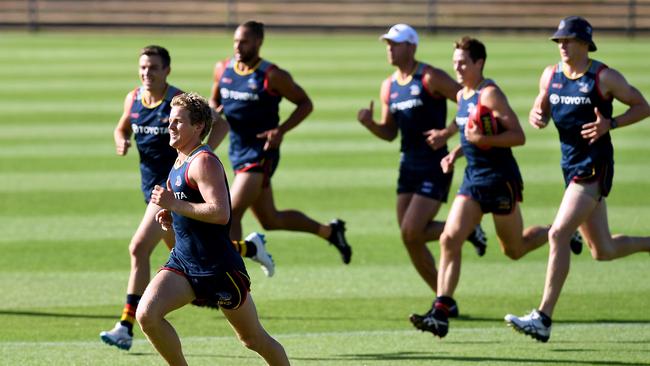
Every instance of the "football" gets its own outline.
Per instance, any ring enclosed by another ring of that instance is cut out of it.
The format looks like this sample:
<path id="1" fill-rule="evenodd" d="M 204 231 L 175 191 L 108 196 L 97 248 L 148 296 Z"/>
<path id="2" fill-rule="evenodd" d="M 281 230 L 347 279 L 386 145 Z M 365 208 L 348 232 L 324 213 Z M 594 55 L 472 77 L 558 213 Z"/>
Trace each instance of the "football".
<path id="1" fill-rule="evenodd" d="M 496 119 L 493 114 L 492 110 L 485 106 L 479 104 L 473 111 L 470 117 L 471 124 L 477 124 L 481 134 L 486 135 L 496 135 L 498 132 L 498 124 Z"/>
<path id="2" fill-rule="evenodd" d="M 468 123 L 470 127 L 476 124 L 479 130 L 482 135 L 494 135 L 498 134 L 498 124 L 497 120 L 494 116 L 493 111 L 489 108 L 480 104 L 478 104 L 474 109 L 470 115 Z M 491 146 L 481 145 L 480 144 L 479 148 L 484 149 L 489 149 Z"/>

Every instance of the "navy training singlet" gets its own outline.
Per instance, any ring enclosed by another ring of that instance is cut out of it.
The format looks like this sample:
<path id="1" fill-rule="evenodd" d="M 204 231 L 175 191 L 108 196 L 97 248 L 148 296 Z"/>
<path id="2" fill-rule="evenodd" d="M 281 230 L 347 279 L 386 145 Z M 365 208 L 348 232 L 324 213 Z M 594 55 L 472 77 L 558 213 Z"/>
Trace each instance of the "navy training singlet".
<path id="1" fill-rule="evenodd" d="M 235 59 L 230 59 L 218 83 L 218 98 L 231 129 L 230 138 L 229 157 L 234 168 L 245 164 L 258 162 L 264 158 L 264 152 L 263 148 L 266 140 L 257 137 L 258 133 L 278 127 L 279 123 L 279 106 L 282 96 L 272 93 L 268 88 L 267 72 L 277 66 L 265 60 L 261 60 L 249 73 L 243 74 L 236 69 L 236 63 Z"/>
<path id="2" fill-rule="evenodd" d="M 400 81 L 396 72 L 390 78 L 390 86 L 387 95 L 383 96 L 389 107 L 389 111 L 400 130 L 401 140 L 402 164 L 421 166 L 440 166 L 439 162 L 448 152 L 446 145 L 438 150 L 433 150 L 426 142 L 425 131 L 432 129 L 442 129 L 446 127 L 447 105 L 447 98 L 434 96 L 427 90 L 423 82 L 424 71 L 433 67 L 423 63 L 419 63 L 411 77 L 404 81 Z"/>
<path id="3" fill-rule="evenodd" d="M 461 97 L 458 103 L 458 111 L 456 115 L 456 122 L 459 128 L 459 132 L 462 149 L 467 161 L 467 165 L 465 171 L 465 180 L 473 184 L 482 185 L 488 185 L 495 181 L 514 180 L 521 182 L 521 177 L 518 165 L 509 147 L 491 147 L 487 149 L 482 149 L 468 141 L 465 137 L 464 130 L 467 123 L 472 112 L 478 103 L 481 91 L 487 86 L 492 85 L 496 85 L 492 80 L 486 79 L 481 82 L 471 95 L 467 97 L 461 92 Z"/>
<path id="4" fill-rule="evenodd" d="M 204 276 L 213 275 L 236 268 L 245 268 L 241 257 L 234 248 L 229 237 L 230 219 L 226 225 L 213 224 L 197 220 L 172 212 L 176 244 L 170 255 L 178 264 L 182 266 L 181 270 L 186 274 L 192 276 Z M 186 159 L 180 166 L 174 166 L 169 174 L 168 189 L 172 190 L 176 198 L 189 202 L 200 203 L 205 202 L 197 187 L 191 184 L 188 177 L 188 170 L 193 160 L 200 154 L 209 154 L 211 158 L 218 159 L 207 145 L 199 145 Z M 225 180 L 226 188 L 228 187 L 227 179 Z"/>
<path id="5" fill-rule="evenodd" d="M 611 118 L 613 109 L 612 99 L 607 99 L 602 96 L 598 87 L 598 77 L 600 72 L 608 67 L 599 61 L 591 60 L 588 70 L 582 75 L 574 79 L 567 77 L 563 71 L 563 65 L 560 61 L 555 67 L 550 81 L 547 88 L 548 100 L 550 104 L 551 116 L 558 131 L 560 140 L 562 156 L 561 165 L 568 180 L 578 177 L 587 177 L 593 175 L 597 166 L 604 164 L 613 164 L 613 148 L 609 132 L 603 135 L 590 146 L 589 139 L 584 139 L 581 134 L 582 126 L 597 119 L 593 108 L 598 107 L 599 112 L 606 118 Z"/>
<path id="6" fill-rule="evenodd" d="M 130 110 L 130 122 L 140 159 L 141 187 L 147 203 L 154 185 L 163 186 L 177 156 L 177 151 L 169 145 L 170 141 L 168 125 L 172 98 L 182 92 L 174 86 L 168 85 L 163 99 L 155 105 L 149 106 L 143 104 L 142 98 L 145 90 L 142 86 L 134 90 L 132 104 Z"/>

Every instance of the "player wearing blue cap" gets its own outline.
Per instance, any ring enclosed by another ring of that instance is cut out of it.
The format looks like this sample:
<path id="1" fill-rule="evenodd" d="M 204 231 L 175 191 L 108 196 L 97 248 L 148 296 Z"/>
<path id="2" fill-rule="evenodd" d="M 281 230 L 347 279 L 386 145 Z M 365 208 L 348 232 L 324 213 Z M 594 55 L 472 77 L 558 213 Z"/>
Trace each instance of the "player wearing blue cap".
<path id="1" fill-rule="evenodd" d="M 533 226 L 524 229 L 520 203 L 523 197 L 523 181 L 511 148 L 525 143 L 525 134 L 505 95 L 495 82 L 484 77 L 483 70 L 487 56 L 485 46 L 477 39 L 465 37 L 455 43 L 453 61 L 457 79 L 464 87 L 457 93 L 458 107 L 455 120 L 460 132 L 460 144 L 440 161 L 443 171 L 449 171 L 460 157 L 464 156 L 467 162 L 462 183 L 451 207 L 446 224 L 440 238 L 441 252 L 437 297 L 430 312 L 424 316 L 413 315 L 410 320 L 417 329 L 428 331 L 441 338 L 446 336 L 449 328 L 449 320 L 457 307 L 454 294 L 460 279 L 462 256 L 462 246 L 464 239 L 485 214 L 491 213 L 501 249 L 509 258 L 516 260 L 545 244 L 548 239 L 549 226 Z M 575 238 L 575 247 L 581 247 L 580 239 Z M 486 117 L 490 125 L 483 124 Z"/>
<path id="2" fill-rule="evenodd" d="M 566 187 L 561 204 L 549 233 L 550 251 L 543 297 L 539 308 L 524 316 L 506 315 L 505 320 L 513 328 L 542 342 L 548 341 L 551 330 L 551 318 L 570 268 L 569 241 L 572 233 L 578 228 L 588 243 L 593 258 L 597 260 L 610 260 L 643 251 L 650 251 L 650 237 L 634 237 L 610 233 L 607 215 L 606 198 L 611 190 L 614 170 L 613 152 L 610 131 L 640 121 L 650 115 L 650 107 L 642 94 L 625 79 L 621 73 L 589 57 L 589 53 L 597 50 L 593 38 L 593 29 L 586 19 L 576 16 L 570 16 L 561 21 L 557 30 L 551 39 L 558 44 L 561 59 L 559 63 L 546 67 L 540 79 L 539 92 L 529 116 L 529 123 L 537 129 L 545 128 L 552 117 L 559 134 L 562 157 L 561 163 Z M 628 107 L 621 115 L 613 116 L 613 103 L 615 99 Z"/>

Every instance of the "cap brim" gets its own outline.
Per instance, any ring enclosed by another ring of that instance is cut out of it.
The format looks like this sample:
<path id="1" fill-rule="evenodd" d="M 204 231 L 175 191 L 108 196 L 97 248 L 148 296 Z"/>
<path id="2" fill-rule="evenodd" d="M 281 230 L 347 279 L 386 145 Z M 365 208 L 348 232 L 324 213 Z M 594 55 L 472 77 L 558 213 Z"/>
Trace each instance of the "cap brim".
<path id="1" fill-rule="evenodd" d="M 401 37 L 393 35 L 391 35 L 387 33 L 379 37 L 379 39 L 383 41 L 388 40 L 398 43 L 406 42 L 406 39 L 402 39 Z"/>
<path id="2" fill-rule="evenodd" d="M 597 50 L 597 48 L 594 42 L 593 41 L 591 42 L 585 41 L 578 37 L 574 33 L 568 34 L 557 34 L 560 32 L 556 32 L 553 36 L 548 39 L 550 40 L 557 43 L 561 39 L 579 39 L 589 44 L 588 52 L 593 52 Z"/>

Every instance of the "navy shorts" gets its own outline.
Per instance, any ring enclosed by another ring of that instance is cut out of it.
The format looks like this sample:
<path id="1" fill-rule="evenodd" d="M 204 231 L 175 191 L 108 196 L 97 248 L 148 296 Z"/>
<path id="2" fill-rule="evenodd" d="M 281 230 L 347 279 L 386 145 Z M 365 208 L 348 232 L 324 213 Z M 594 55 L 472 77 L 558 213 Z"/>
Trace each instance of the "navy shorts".
<path id="1" fill-rule="evenodd" d="M 492 213 L 498 215 L 506 215 L 512 213 L 517 203 L 522 201 L 523 197 L 522 193 L 523 189 L 523 183 L 519 180 L 506 180 L 498 181 L 487 184 L 477 184 L 471 183 L 464 179 L 458 192 L 458 195 L 468 197 L 479 203 L 483 213 Z"/>
<path id="2" fill-rule="evenodd" d="M 196 297 L 192 304 L 204 307 L 217 308 L 221 307 L 225 309 L 233 310 L 239 308 L 245 301 L 250 289 L 250 278 L 245 270 L 230 270 L 215 275 L 199 276 L 188 275 L 181 270 L 175 267 L 172 263 L 168 262 L 161 270 L 167 270 L 176 273 L 186 278 L 190 284 Z"/>
<path id="3" fill-rule="evenodd" d="M 420 167 L 415 168 L 407 165 L 401 165 L 399 171 L 399 175 L 397 185 L 397 193 L 412 193 L 427 197 L 442 202 L 446 202 L 448 197 L 449 191 L 453 176 L 453 173 L 444 174 L 439 167 L 429 167 L 427 170 Z"/>
<path id="4" fill-rule="evenodd" d="M 572 182 L 581 183 L 589 183 L 598 182 L 600 191 L 600 197 L 607 197 L 611 190 L 613 184 L 614 168 L 614 162 L 604 162 L 599 164 L 595 164 L 592 169 L 577 169 L 563 168 L 563 174 L 566 187 Z"/>
<path id="5" fill-rule="evenodd" d="M 234 166 L 234 170 L 235 174 L 246 172 L 255 172 L 264 174 L 263 187 L 268 187 L 270 184 L 270 180 L 276 170 L 279 163 L 279 149 L 271 150 L 265 152 L 264 156 L 261 160 L 239 164 Z"/>
<path id="6" fill-rule="evenodd" d="M 144 164 L 140 164 L 141 180 L 141 189 L 144 197 L 145 203 L 149 203 L 153 189 L 154 189 L 155 185 L 159 185 L 166 188 L 166 184 L 168 177 L 169 173 L 173 165 L 173 160 L 167 169 L 163 171 L 164 167 L 158 167 L 154 169 Z"/>

